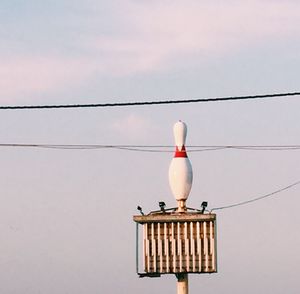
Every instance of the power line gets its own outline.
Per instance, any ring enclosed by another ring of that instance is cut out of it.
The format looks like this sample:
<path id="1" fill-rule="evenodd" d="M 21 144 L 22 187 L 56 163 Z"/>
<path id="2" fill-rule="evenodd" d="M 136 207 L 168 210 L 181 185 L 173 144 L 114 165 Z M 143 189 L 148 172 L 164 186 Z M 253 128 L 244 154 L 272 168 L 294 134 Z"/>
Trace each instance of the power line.
<path id="1" fill-rule="evenodd" d="M 0 143 L 0 148 L 36 148 L 49 149 L 72 150 L 89 150 L 110 149 L 114 149 L 127 151 L 142 152 L 170 153 L 174 152 L 174 145 L 126 145 L 122 144 L 118 145 L 108 144 L 37 144 L 15 143 Z M 197 152 L 214 151 L 218 151 L 226 149 L 229 150 L 262 151 L 281 151 L 300 150 L 300 145 L 187 145 L 188 153 Z"/>
<path id="2" fill-rule="evenodd" d="M 17 143 L 13 144 L 7 143 L 0 143 L 0 147 L 30 148 L 62 149 L 65 150 L 78 150 L 113 149 L 124 150 L 128 151 L 149 152 L 174 152 L 174 150 L 171 151 L 163 149 L 147 149 L 150 148 L 174 148 L 174 146 L 168 145 L 108 145 L 92 144 L 88 145 L 74 144 L 65 144 L 61 145 L 47 144 L 23 144 Z M 228 149 L 247 150 L 254 151 L 252 150 L 260 151 L 258 150 L 267 151 L 300 150 L 300 145 L 210 145 L 191 145 L 187 148 L 199 148 L 201 149 L 189 150 L 189 152 L 193 152 L 214 151 Z M 221 210 L 235 207 L 244 205 L 264 199 L 289 189 L 295 186 L 300 184 L 300 181 L 298 181 L 289 185 L 267 194 L 248 200 L 228 205 L 212 208 L 210 212 L 217 210 Z"/>
<path id="3" fill-rule="evenodd" d="M 284 187 L 272 192 L 259 197 L 258 197 L 248 200 L 232 204 L 224 206 L 212 208 L 210 211 L 211 212 L 217 210 L 221 210 L 235 207 L 244 205 L 261 200 L 267 198 L 284 191 L 289 189 L 295 186 L 300 184 L 300 181 L 298 181 L 296 182 Z"/>
<path id="4" fill-rule="evenodd" d="M 227 101 L 242 100 L 259 99 L 276 98 L 292 96 L 299 96 L 300 92 L 288 92 L 290 93 L 285 93 L 265 94 L 259 95 L 237 96 L 224 97 L 206 98 L 185 99 L 173 100 L 168 100 L 146 101 L 125 102 L 107 103 L 80 104 L 64 104 L 42 105 L 14 105 L 0 106 L 0 110 L 14 110 L 37 109 L 51 109 L 74 108 L 93 108 L 116 107 L 141 106 L 152 105 L 175 104 L 184 104 L 191 103 L 208 102 Z"/>

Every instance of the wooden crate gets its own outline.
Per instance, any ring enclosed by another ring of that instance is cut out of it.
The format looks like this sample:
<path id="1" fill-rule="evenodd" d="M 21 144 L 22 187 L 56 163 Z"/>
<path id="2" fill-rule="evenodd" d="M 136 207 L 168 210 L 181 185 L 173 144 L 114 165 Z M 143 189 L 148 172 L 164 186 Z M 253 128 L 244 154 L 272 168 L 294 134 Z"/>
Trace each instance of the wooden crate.
<path id="1" fill-rule="evenodd" d="M 144 272 L 149 274 L 154 273 L 162 274 L 175 273 L 213 273 L 217 271 L 216 246 L 216 214 L 187 213 L 181 214 L 162 213 L 153 215 L 139 216 L 134 216 L 134 220 L 143 226 L 143 262 Z"/>

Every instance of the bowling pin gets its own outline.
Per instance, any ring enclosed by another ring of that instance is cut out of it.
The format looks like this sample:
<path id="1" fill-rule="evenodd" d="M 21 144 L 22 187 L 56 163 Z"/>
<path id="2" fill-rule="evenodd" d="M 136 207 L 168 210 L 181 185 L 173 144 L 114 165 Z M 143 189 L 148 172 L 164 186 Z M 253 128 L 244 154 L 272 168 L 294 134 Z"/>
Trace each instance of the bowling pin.
<path id="1" fill-rule="evenodd" d="M 175 143 L 176 147 L 174 157 L 171 162 L 169 169 L 169 182 L 171 190 L 178 204 L 178 212 L 183 212 L 187 209 L 185 203 L 189 195 L 192 186 L 193 176 L 192 166 L 187 155 L 185 144 L 187 132 L 187 127 L 185 123 L 179 120 L 174 126 L 173 131 L 174 131 Z"/>

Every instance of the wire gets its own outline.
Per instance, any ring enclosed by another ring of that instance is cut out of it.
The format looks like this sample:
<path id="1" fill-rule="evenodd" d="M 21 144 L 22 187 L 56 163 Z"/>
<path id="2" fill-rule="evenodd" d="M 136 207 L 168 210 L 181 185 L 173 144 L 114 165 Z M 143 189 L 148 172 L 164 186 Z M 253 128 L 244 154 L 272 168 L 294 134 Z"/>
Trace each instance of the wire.
<path id="1" fill-rule="evenodd" d="M 6 106 L 0 106 L 0 110 L 15 110 L 20 109 L 18 110 L 33 109 L 49 109 L 72 108 L 91 108 L 102 107 L 100 108 L 109 107 L 117 107 L 138 106 L 153 105 L 172 104 L 176 104 L 206 102 L 228 101 L 241 100 L 258 99 L 275 98 L 293 96 L 299 96 L 300 92 L 288 92 L 290 93 L 285 93 L 265 94 L 259 95 L 237 96 L 224 97 L 206 98 L 185 99 L 173 100 L 169 100 L 147 101 L 125 102 L 107 103 L 83 104 L 67 104 L 45 105 L 18 105 L 14 106 L 10 105 Z"/>
<path id="2" fill-rule="evenodd" d="M 12 144 L 6 144 L 0 143 L 0 147 L 42 148 L 56 149 L 77 150 L 108 149 L 106 148 L 131 151 L 146 152 L 175 152 L 173 151 L 163 150 L 147 149 L 150 148 L 169 148 L 174 146 L 168 145 L 99 145 L 95 144 L 91 145 L 76 145 L 66 144 L 62 145 L 40 144 L 18 144 L 20 143 Z M 237 146 L 232 145 L 224 146 L 193 145 L 186 147 L 193 148 L 202 148 L 197 150 L 190 150 L 189 152 L 213 151 L 220 150 L 228 149 L 251 150 L 275 151 L 286 150 L 300 150 L 300 145 L 259 145 Z M 209 212 L 231 208 L 244 205 L 264 199 L 289 189 L 299 184 L 300 184 L 300 180 L 294 183 L 280 189 L 259 197 L 244 201 L 232 204 L 219 207 L 212 208 Z"/>
<path id="3" fill-rule="evenodd" d="M 260 151 L 282 151 L 295 150 L 299 150 L 300 148 L 300 146 L 294 145 L 295 146 L 292 145 L 288 146 L 236 146 L 228 147 L 228 148 L 241 150 Z"/>
<path id="4" fill-rule="evenodd" d="M 164 153 L 173 153 L 174 146 L 170 145 L 116 145 L 108 144 L 110 145 L 96 144 L 36 144 L 14 143 L 0 143 L 0 147 L 15 148 L 38 148 L 49 149 L 72 150 L 81 150 L 114 149 L 128 151 L 141 152 Z M 192 145 L 186 146 L 189 153 L 195 152 L 216 151 L 227 149 L 232 150 L 259 151 L 281 151 L 300 150 L 300 145 Z"/>
<path id="5" fill-rule="evenodd" d="M 300 184 L 300 181 L 298 181 L 285 187 L 281 188 L 277 190 L 262 196 L 258 197 L 248 200 L 244 201 L 229 205 L 213 208 L 209 211 L 211 212 L 217 210 L 221 210 L 235 207 L 244 205 L 261 200 L 267 198 L 284 191 L 289 189 L 299 184 Z"/>

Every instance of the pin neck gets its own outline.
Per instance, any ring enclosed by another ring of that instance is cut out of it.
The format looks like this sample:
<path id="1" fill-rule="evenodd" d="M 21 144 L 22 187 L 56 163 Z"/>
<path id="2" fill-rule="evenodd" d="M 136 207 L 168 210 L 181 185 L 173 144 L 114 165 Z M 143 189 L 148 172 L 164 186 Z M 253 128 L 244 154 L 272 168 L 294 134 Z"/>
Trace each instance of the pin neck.
<path id="1" fill-rule="evenodd" d="M 183 144 L 182 150 L 179 150 L 177 146 L 176 147 L 175 153 L 174 157 L 177 158 L 175 157 L 180 157 L 187 158 L 188 157 L 186 151 L 185 147 Z"/>
<path id="2" fill-rule="evenodd" d="M 177 202 L 178 206 L 176 211 L 179 213 L 185 213 L 187 211 L 186 204 L 186 200 L 182 199 L 181 200 L 177 200 Z"/>

